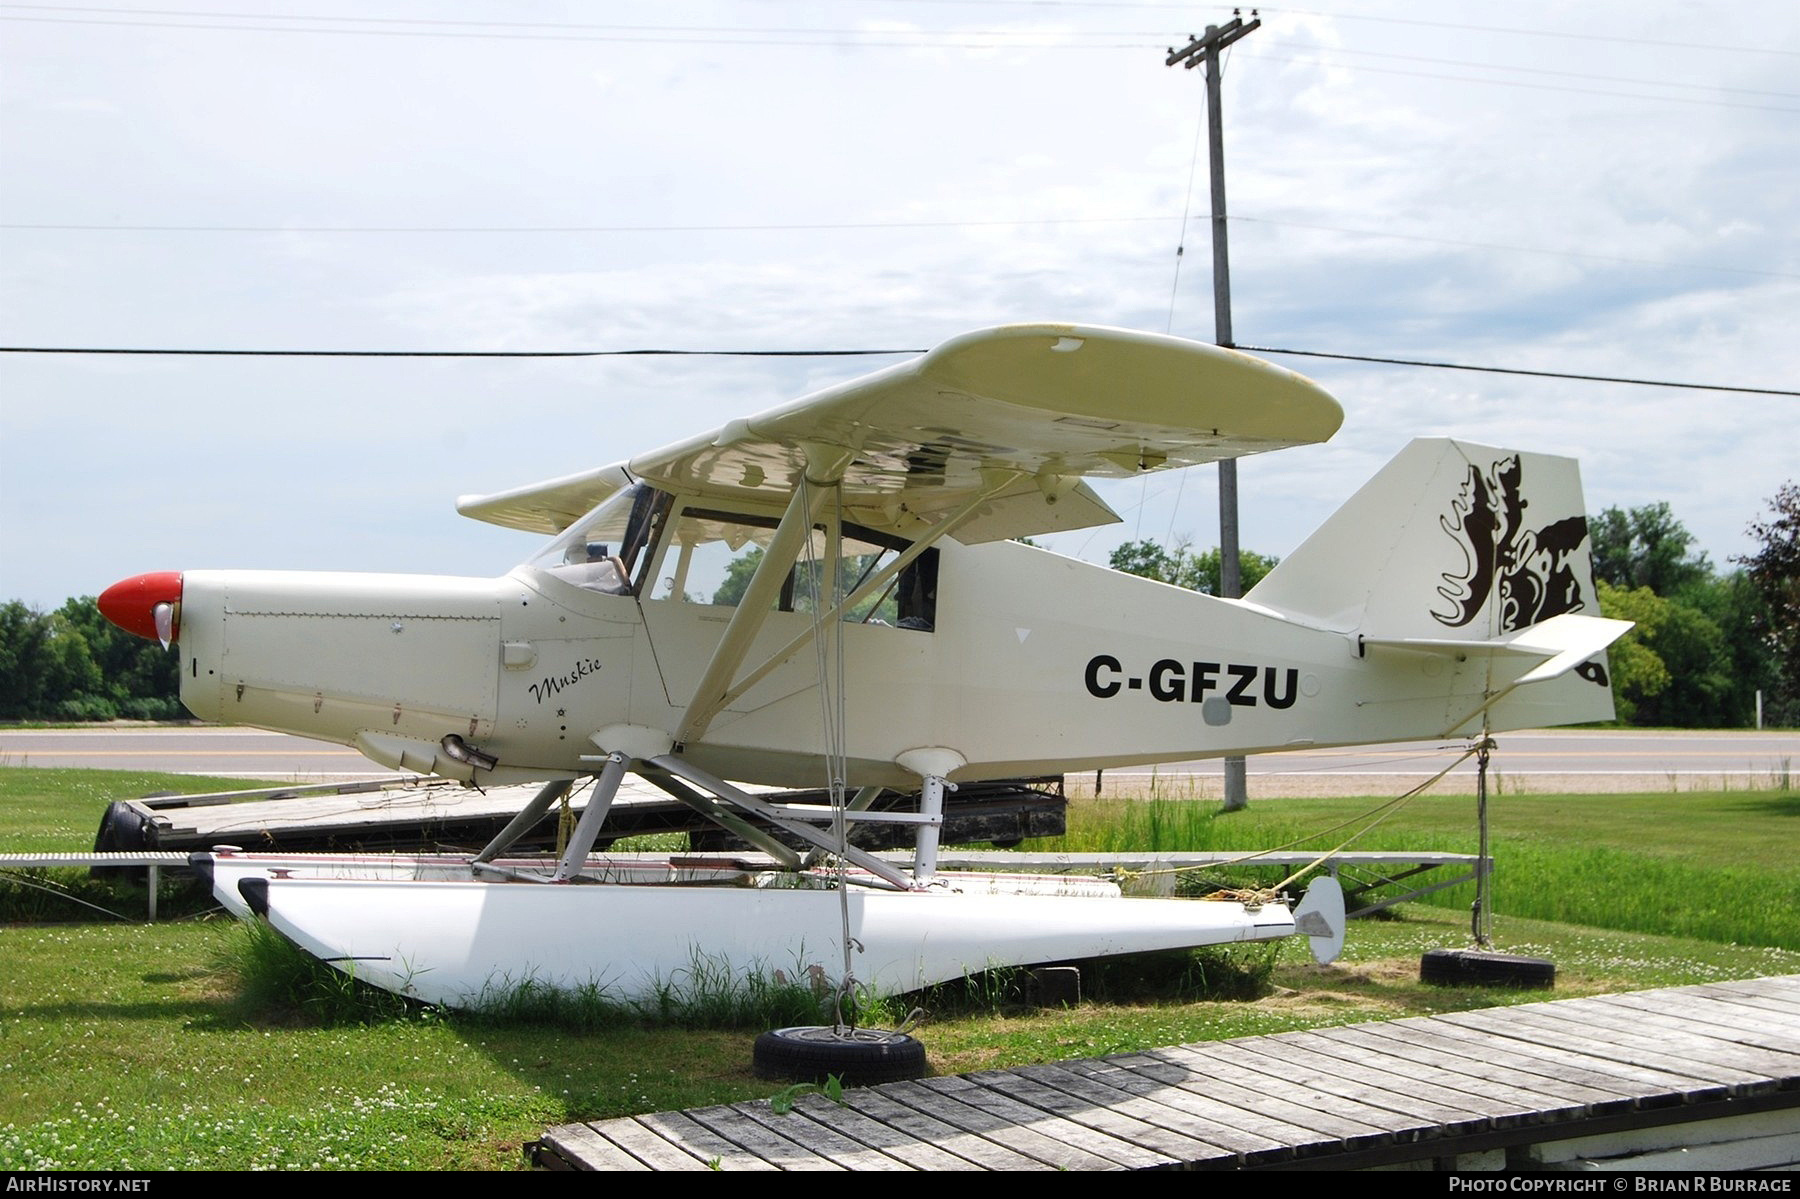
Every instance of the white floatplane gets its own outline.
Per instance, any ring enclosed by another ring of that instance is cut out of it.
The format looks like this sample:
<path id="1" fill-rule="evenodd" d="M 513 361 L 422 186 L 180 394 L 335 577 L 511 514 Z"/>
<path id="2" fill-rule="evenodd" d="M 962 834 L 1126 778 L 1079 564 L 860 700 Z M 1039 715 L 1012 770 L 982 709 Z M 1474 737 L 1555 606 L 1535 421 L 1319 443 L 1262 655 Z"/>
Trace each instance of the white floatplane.
<path id="1" fill-rule="evenodd" d="M 1413 442 L 1242 601 L 1196 594 L 1053 554 L 1012 539 L 1118 520 L 1084 477 L 1124 477 L 1329 439 L 1342 421 L 1339 403 L 1307 379 L 1241 353 L 1159 335 L 1069 325 L 1020 325 L 969 333 L 917 358 L 632 460 L 458 503 L 465 515 L 552 537 L 544 551 L 500 579 L 206 570 L 139 575 L 106 591 L 101 608 L 119 626 L 179 645 L 182 701 L 199 717 L 343 743 L 390 767 L 481 783 L 544 783 L 507 831 L 442 878 L 393 864 L 362 870 L 222 853 L 210 861 L 220 899 L 255 911 L 316 956 L 396 991 L 455 1005 L 525 979 L 638 994 L 702 959 L 741 971 L 849 961 L 860 982 L 898 991 L 983 969 L 1306 933 L 1326 947 L 1342 941 L 1341 916 L 1264 902 L 1141 899 L 980 882 L 936 869 L 944 793 L 959 781 L 1048 774 L 1314 746 L 1362 744 L 1606 719 L 1612 712 L 1603 651 L 1628 625 L 1597 617 L 1579 478 L 1572 460 L 1437 439 Z M 660 867 L 628 877 L 589 866 L 614 793 L 632 771 L 769 855 L 777 869 L 703 879 Z M 495 868 L 519 831 L 540 820 L 578 781 L 593 790 L 561 857 L 543 872 Z M 911 869 L 847 845 L 839 821 L 909 822 L 917 831 Z M 816 807 L 771 801 L 738 785 L 815 786 L 824 781 L 844 802 Z M 880 787 L 920 791 L 917 812 L 866 811 Z M 822 855 L 845 866 L 828 878 L 816 869 Z"/>

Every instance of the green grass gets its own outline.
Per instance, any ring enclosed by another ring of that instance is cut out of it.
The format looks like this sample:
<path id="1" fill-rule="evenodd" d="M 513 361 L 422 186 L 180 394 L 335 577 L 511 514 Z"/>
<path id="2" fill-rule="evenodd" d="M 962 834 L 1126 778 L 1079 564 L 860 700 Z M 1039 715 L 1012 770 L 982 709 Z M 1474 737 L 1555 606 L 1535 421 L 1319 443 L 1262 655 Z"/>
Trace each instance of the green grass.
<path id="1" fill-rule="evenodd" d="M 242 790 L 264 785 L 243 780 L 144 772 L 0 766 L 0 853 L 86 852 L 92 850 L 103 813 L 112 802 L 158 794 Z M 106 918 L 132 923 L 142 919 L 147 908 L 142 885 L 116 879 L 94 879 L 85 867 L 0 874 L 0 921 Z M 158 900 L 159 913 L 166 918 L 195 914 L 213 906 L 210 898 L 177 872 L 163 870 Z M 143 872 L 119 872 L 138 876 Z"/>
<path id="2" fill-rule="evenodd" d="M 1498 796 L 1490 799 L 1494 908 L 1512 915 L 1629 931 L 1670 933 L 1723 942 L 1800 948 L 1800 790 L 1774 790 L 1590 796 Z M 1067 836 L 1027 843 L 1027 848 L 1065 852 L 1136 850 L 1259 850 L 1281 845 L 1320 852 L 1340 845 L 1367 824 L 1381 800 L 1360 798 L 1255 800 L 1246 811 L 1224 814 L 1216 801 L 1193 799 L 1103 799 L 1072 802 Z M 1477 851 L 1473 798 L 1422 796 L 1403 806 L 1348 849 Z M 1472 886 L 1439 892 L 1426 903 L 1466 911 L 1473 898 Z"/>
<path id="3" fill-rule="evenodd" d="M 244 948 L 257 935 L 230 919 L 189 919 L 150 926 L 101 922 L 76 909 L 0 926 L 0 1169 L 243 1169 L 286 1166 L 355 1169 L 519 1169 L 521 1145 L 556 1123 L 773 1096 L 782 1086 L 751 1076 L 751 1045 L 758 1027 L 681 1027 L 551 1008 L 465 1015 L 330 996 L 343 976 L 307 980 L 314 963 L 256 964 L 258 953 L 289 954 L 284 942 Z M 1496 947 L 1551 958 L 1558 966 L 1556 997 L 1800 972 L 1791 936 L 1796 817 L 1793 793 L 1501 799 L 1494 805 L 1500 863 Z M 1181 1043 L 1536 1000 L 1544 993 L 1423 986 L 1416 977 L 1422 951 L 1467 944 L 1466 912 L 1409 905 L 1401 919 L 1353 925 L 1343 961 L 1319 968 L 1296 942 L 1268 950 L 1268 989 L 1257 1000 L 1193 1000 L 1165 963 L 1133 963 L 1084 977 L 1084 1002 L 1066 1011 L 1034 1012 L 1017 1003 L 1016 979 L 982 978 L 927 994 L 920 1036 L 939 1074 Z M 29 839 L 42 850 L 85 849 L 106 800 L 168 786 L 147 776 L 0 769 L 0 850 Z M 1180 836 L 1264 846 L 1283 829 L 1317 827 L 1367 805 L 1366 801 L 1256 801 L 1248 813 L 1219 818 L 1204 805 L 1139 814 Z M 1620 890 L 1617 864 L 1695 872 L 1687 893 L 1662 892 L 1640 913 L 1603 901 L 1582 924 L 1537 921 L 1519 911 L 1539 872 L 1556 870 L 1581 883 L 1564 892 Z M 1367 847 L 1390 848 L 1471 837 L 1472 800 L 1422 800 L 1380 829 Z M 1699 920 L 1709 936 L 1621 931 L 1624 919 L 1675 922 L 1686 912 L 1735 907 L 1776 909 L 1772 940 L 1736 944 L 1713 934 L 1718 914 Z M 1120 804 L 1077 801 L 1071 812 L 1079 827 Z M 141 913 L 141 899 L 127 898 L 118 908 Z"/>
<path id="4" fill-rule="evenodd" d="M 521 1166 L 520 1146 L 556 1123 L 770 1096 L 781 1086 L 750 1076 L 754 1030 L 659 1028 L 629 1022 L 581 1031 L 546 1024 L 498 1022 L 420 1011 L 326 1024 L 291 1004 L 251 998 L 225 962 L 239 926 L 220 920 L 129 928 L 102 924 L 4 928 L 0 941 L 0 1169 L 247 1169 L 281 1165 L 368 1169 L 512 1169 Z M 1055 1013 L 945 1002 L 917 1029 L 939 1074 L 1540 999 L 1543 993 L 1425 986 L 1416 982 L 1419 952 L 1464 943 L 1462 918 L 1418 908 L 1413 919 L 1359 925 L 1343 963 L 1314 966 L 1298 946 L 1283 945 L 1271 977 L 1278 991 L 1257 1002 L 1092 1001 Z M 1496 929 L 1505 948 L 1552 957 L 1559 965 L 1558 996 L 1800 971 L 1800 954 L 1501 918 Z"/>
<path id="5" fill-rule="evenodd" d="M 235 791 L 267 785 L 243 780 L 132 771 L 114 771 L 68 768 L 40 769 L 0 764 L 0 852 L 66 852 L 91 850 L 102 814 L 111 802 L 141 798 L 158 793 L 199 793 L 209 791 Z"/>

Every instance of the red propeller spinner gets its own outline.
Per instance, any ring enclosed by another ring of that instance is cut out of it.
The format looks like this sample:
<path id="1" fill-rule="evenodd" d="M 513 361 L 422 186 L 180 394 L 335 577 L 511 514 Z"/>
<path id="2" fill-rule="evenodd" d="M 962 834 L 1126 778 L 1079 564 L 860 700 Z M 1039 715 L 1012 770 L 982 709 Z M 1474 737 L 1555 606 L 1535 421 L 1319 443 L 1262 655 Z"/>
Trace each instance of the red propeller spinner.
<path id="1" fill-rule="evenodd" d="M 123 630 L 150 639 L 156 639 L 166 646 L 178 637 L 178 612 L 183 586 L 182 572 L 148 572 L 119 582 L 105 590 L 98 598 L 98 608 L 107 619 Z"/>

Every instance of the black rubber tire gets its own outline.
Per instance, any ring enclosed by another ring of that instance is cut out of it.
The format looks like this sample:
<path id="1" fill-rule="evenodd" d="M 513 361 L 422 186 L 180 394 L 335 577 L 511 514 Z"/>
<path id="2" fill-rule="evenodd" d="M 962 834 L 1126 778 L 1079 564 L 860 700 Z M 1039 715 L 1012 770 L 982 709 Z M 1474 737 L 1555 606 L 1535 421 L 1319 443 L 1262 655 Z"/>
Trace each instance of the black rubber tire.
<path id="1" fill-rule="evenodd" d="M 828 1076 L 837 1076 L 843 1085 L 853 1087 L 921 1078 L 928 1072 L 924 1044 L 904 1033 L 865 1029 L 847 1030 L 840 1036 L 831 1026 L 797 1026 L 765 1032 L 757 1037 L 753 1050 L 753 1073 L 760 1078 L 825 1083 Z"/>
<path id="2" fill-rule="evenodd" d="M 1546 959 L 1474 950 L 1437 949 L 1429 951 L 1421 956 L 1420 977 L 1421 982 L 1445 985 L 1472 985 L 1505 986 L 1526 989 L 1549 989 L 1555 985 L 1555 965 Z"/>

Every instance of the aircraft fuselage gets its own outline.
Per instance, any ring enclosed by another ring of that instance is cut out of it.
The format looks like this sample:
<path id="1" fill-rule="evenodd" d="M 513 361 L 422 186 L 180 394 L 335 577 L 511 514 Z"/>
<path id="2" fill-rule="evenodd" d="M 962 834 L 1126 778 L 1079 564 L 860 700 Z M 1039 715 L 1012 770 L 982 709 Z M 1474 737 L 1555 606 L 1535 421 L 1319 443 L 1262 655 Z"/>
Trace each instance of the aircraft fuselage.
<path id="1" fill-rule="evenodd" d="M 828 649 L 842 634 L 844 743 L 853 784 L 903 784 L 912 776 L 896 762 L 909 749 L 946 746 L 967 761 L 955 778 L 1064 772 L 1225 754 L 1439 735 L 1462 723 L 1488 681 L 1486 663 L 1456 665 L 1404 656 L 1360 657 L 1353 637 L 1299 625 L 1271 611 L 1186 591 L 1009 542 L 970 547 L 942 542 L 935 623 L 929 630 L 850 622 L 823 630 Z M 180 622 L 182 701 L 199 717 L 353 745 L 391 767 L 502 781 L 585 773 L 606 747 L 590 738 L 617 725 L 676 731 L 696 682 L 734 609 L 726 605 L 603 594 L 528 565 L 498 579 L 194 570 L 183 575 Z M 685 755 L 720 776 L 773 785 L 816 785 L 825 751 L 818 655 L 810 644 L 727 705 Z M 745 658 L 752 665 L 813 628 L 809 612 L 769 611 Z M 498 761 L 494 770 L 471 769 L 446 753 L 447 736 Z M 1457 687 L 1442 672 L 1467 669 L 1467 686 Z"/>

